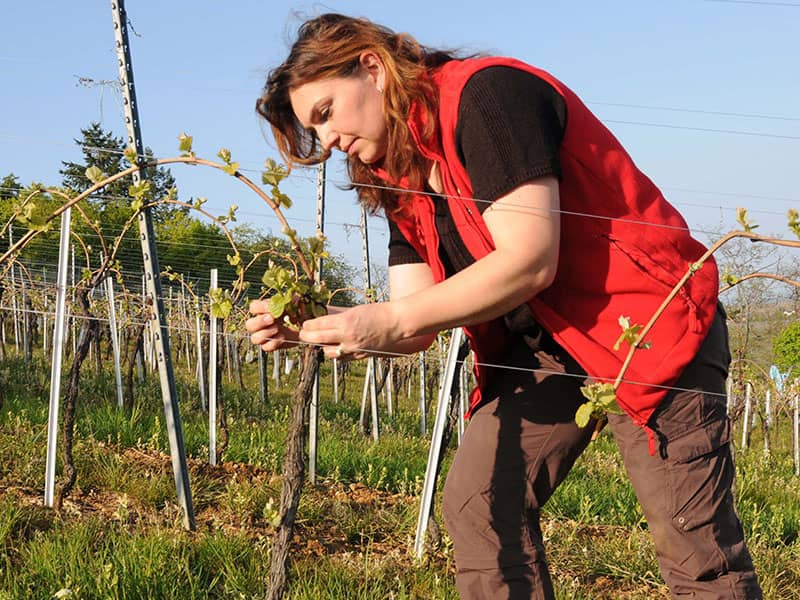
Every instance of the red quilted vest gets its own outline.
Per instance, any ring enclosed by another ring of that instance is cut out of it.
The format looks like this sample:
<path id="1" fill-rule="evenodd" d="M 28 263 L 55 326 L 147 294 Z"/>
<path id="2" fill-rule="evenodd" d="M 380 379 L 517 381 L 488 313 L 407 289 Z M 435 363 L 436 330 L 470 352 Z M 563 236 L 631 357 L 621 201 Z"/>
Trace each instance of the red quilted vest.
<path id="1" fill-rule="evenodd" d="M 514 59 L 493 57 L 449 62 L 432 74 L 440 92 L 439 123 L 440 140 L 421 140 L 422 122 L 414 107 L 408 122 L 422 155 L 438 162 L 448 203 L 457 228 L 469 252 L 478 260 L 494 249 L 492 238 L 472 197 L 473 189 L 456 150 L 455 133 L 460 96 L 466 82 L 477 70 L 496 65 L 510 66 L 535 74 L 552 85 L 566 101 L 567 125 L 559 156 L 563 175 L 559 188 L 561 212 L 561 238 L 558 268 L 553 284 L 528 301 L 535 318 L 595 380 L 614 380 L 629 349 L 624 343 L 617 352 L 612 349 L 621 332 L 619 316 L 630 317 L 632 323 L 646 324 L 689 266 L 707 250 L 689 234 L 685 220 L 635 164 L 619 142 L 572 91 L 548 73 Z M 653 348 L 637 351 L 617 393 L 619 405 L 641 426 L 645 423 L 698 350 L 714 319 L 718 289 L 718 275 L 715 261 L 709 260 L 684 286 L 646 337 Z M 437 281 L 444 279 L 444 271 L 440 261 L 432 200 L 424 194 L 406 194 L 401 201 L 402 211 L 391 217 L 432 270 Z M 485 324 L 465 328 L 475 354 L 478 385 L 471 397 L 472 408 L 481 402 L 481 389 L 487 382 L 487 374 L 481 363 L 497 363 L 510 340 L 509 334 L 499 319 Z"/>

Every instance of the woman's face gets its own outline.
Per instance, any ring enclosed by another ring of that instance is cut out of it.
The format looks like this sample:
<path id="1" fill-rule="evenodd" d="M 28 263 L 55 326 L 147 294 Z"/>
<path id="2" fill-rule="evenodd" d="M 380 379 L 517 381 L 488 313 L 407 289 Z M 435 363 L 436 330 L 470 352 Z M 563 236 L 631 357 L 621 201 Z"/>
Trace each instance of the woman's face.
<path id="1" fill-rule="evenodd" d="M 303 127 L 314 131 L 325 149 L 335 148 L 370 165 L 384 157 L 387 149 L 387 130 L 384 118 L 382 95 L 383 77 L 382 68 L 377 70 L 362 58 L 362 65 L 354 75 L 345 77 L 327 77 L 303 84 L 290 90 L 290 99 L 294 113 Z"/>

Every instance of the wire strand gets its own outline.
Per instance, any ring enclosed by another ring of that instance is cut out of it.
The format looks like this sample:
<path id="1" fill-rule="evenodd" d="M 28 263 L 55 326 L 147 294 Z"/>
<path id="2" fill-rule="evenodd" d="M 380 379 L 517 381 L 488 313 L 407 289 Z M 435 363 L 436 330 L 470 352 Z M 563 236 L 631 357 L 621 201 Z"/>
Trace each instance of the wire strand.
<path id="1" fill-rule="evenodd" d="M 615 377 L 603 377 L 586 374 L 567 373 L 539 368 L 520 367 L 508 364 L 481 362 L 472 361 L 472 365 L 508 371 L 566 377 L 597 382 L 615 382 Z M 623 378 L 620 383 L 677 392 L 694 392 L 698 389 L 662 385 Z M 409 358 L 415 355 L 358 348 L 350 353 L 362 352 L 387 358 Z M 110 320 L 95 316 L 68 314 L 64 318 L 85 321 L 89 320 L 101 323 L 110 323 Z M 229 332 L 225 332 L 224 337 L 237 341 L 250 340 L 249 335 Z M 192 328 L 169 325 L 167 331 L 176 331 L 196 335 L 196 328 Z M 316 347 L 322 349 L 330 345 L 301 342 L 290 342 L 295 347 Z M 15 312 L 49 316 L 55 313 L 17 308 Z M 146 321 L 122 320 L 122 326 L 145 325 Z M 720 397 L 727 397 L 725 393 L 712 392 L 703 390 L 703 394 Z M 11 312 L 15 308 L 0 305 L 0 310 Z M 201 329 L 201 335 L 208 335 L 208 329 Z M 465 364 L 465 360 L 458 360 L 458 364 Z M 278 338 L 266 338 L 265 341 L 273 340 Z"/>

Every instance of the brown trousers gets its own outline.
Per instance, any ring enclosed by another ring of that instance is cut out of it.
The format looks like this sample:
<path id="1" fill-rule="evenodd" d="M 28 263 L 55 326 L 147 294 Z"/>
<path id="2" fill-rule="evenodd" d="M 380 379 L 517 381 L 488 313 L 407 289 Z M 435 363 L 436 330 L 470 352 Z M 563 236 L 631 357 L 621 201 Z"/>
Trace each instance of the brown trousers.
<path id="1" fill-rule="evenodd" d="M 584 401 L 579 389 L 585 380 L 563 374 L 583 374 L 579 366 L 555 344 L 547 340 L 535 348 L 536 371 L 504 371 L 484 398 L 493 398 L 473 415 L 446 480 L 442 510 L 448 531 L 453 539 L 457 572 L 456 583 L 462 600 L 493 599 L 553 599 L 554 594 L 545 558 L 539 521 L 539 512 L 588 443 L 593 427 L 579 429 L 574 422 L 575 409 Z M 762 595 L 735 508 L 731 489 L 734 477 L 724 386 L 730 360 L 724 316 L 719 314 L 696 359 L 685 370 L 675 387 L 649 421 L 656 434 L 657 453 L 651 457 L 646 432 L 626 416 L 610 415 L 609 422 L 652 534 L 662 575 L 674 598 L 723 599 L 762 599 Z M 510 355 L 511 365 L 531 367 L 531 347 L 521 343 Z"/>

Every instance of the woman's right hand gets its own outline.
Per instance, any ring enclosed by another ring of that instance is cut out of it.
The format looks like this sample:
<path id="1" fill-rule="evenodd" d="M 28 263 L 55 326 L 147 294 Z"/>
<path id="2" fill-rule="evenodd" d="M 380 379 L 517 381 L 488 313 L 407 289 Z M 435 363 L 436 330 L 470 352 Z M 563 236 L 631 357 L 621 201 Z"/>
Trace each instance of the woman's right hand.
<path id="1" fill-rule="evenodd" d="M 253 316 L 245 322 L 246 329 L 250 334 L 251 343 L 260 346 L 263 351 L 270 352 L 289 346 L 297 345 L 298 339 L 298 333 L 287 327 L 282 320 L 274 318 L 268 310 L 268 302 L 263 300 L 253 300 L 248 309 Z"/>

